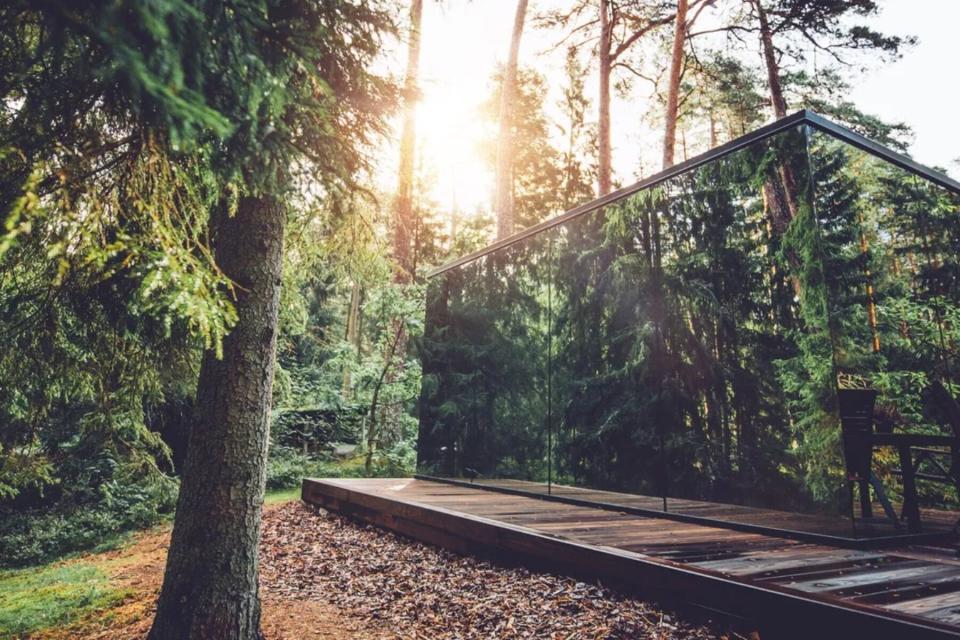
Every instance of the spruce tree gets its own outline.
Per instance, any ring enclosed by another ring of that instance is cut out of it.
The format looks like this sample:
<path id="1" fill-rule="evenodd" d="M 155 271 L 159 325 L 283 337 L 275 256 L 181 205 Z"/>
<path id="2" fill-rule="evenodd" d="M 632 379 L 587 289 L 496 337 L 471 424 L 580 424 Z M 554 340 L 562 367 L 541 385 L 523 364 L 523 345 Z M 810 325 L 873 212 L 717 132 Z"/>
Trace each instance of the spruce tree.
<path id="1" fill-rule="evenodd" d="M 392 85 L 369 70 L 394 22 L 386 4 L 376 2 L 257 0 L 234 2 L 167 0 L 155 3 L 7 3 L 0 12 L 0 88 L 4 96 L 2 189 L 6 229 L 2 247 L 7 250 L 28 238 L 42 218 L 62 221 L 48 227 L 75 232 L 62 242 L 60 279 L 79 265 L 109 270 L 140 269 L 146 284 L 141 296 L 157 303 L 152 312 L 186 320 L 206 344 L 197 393 L 198 414 L 192 426 L 166 573 L 151 638 L 260 638 L 257 550 L 264 479 L 284 230 L 293 202 L 309 191 L 334 211 L 365 162 L 365 147 L 384 126 L 382 115 L 395 96 Z M 129 189 L 131 174 L 153 182 L 164 166 L 176 180 L 160 189 Z"/>

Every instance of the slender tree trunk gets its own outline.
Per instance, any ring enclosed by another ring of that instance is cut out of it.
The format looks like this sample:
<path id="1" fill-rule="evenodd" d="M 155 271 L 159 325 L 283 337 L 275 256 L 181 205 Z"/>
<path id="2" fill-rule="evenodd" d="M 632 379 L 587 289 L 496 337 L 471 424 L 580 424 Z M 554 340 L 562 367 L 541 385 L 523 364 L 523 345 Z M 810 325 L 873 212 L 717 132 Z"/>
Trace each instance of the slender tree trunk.
<path id="1" fill-rule="evenodd" d="M 663 168 L 668 168 L 674 164 L 676 131 L 678 115 L 679 91 L 683 59 L 684 45 L 688 29 L 686 24 L 688 7 L 688 0 L 678 0 L 677 11 L 675 19 L 675 30 L 672 51 L 665 121 L 665 128 L 663 154 Z"/>
<path id="2" fill-rule="evenodd" d="M 350 345 L 354 345 L 359 339 L 359 327 L 362 292 L 361 286 L 359 282 L 354 282 L 351 288 L 351 292 L 345 337 L 345 341 Z M 344 399 L 349 399 L 351 392 L 351 385 L 350 364 L 345 364 L 343 370 L 343 374 L 341 394 Z"/>
<path id="3" fill-rule="evenodd" d="M 209 349 L 204 355 L 199 378 L 196 415 L 191 429 L 171 542 L 156 616 L 149 636 L 151 640 L 251 640 L 261 638 L 258 584 L 258 549 L 265 476 L 282 265 L 282 249 L 285 214 L 279 201 L 271 197 L 241 197 L 235 215 L 221 219 L 215 233 L 214 245 L 219 266 L 237 285 L 238 324 L 223 341 L 222 359 Z"/>
<path id="4" fill-rule="evenodd" d="M 709 123 L 710 129 L 709 133 L 710 147 L 711 149 L 715 148 L 718 144 L 718 138 L 717 125 L 714 113 L 712 109 L 709 112 Z"/>
<path id="5" fill-rule="evenodd" d="M 869 266 L 869 244 L 864 229 L 864 221 L 862 215 L 858 215 L 859 239 L 861 254 L 865 266 L 864 268 L 866 303 L 868 319 L 868 323 L 871 334 L 871 348 L 874 353 L 879 353 L 881 349 L 879 334 L 877 312 L 876 308 L 874 284 L 872 272 Z"/>
<path id="6" fill-rule="evenodd" d="M 410 31 L 408 37 L 408 56 L 404 87 L 404 110 L 400 146 L 398 185 L 394 203 L 393 251 L 396 271 L 395 278 L 398 282 L 409 282 L 413 276 L 411 248 L 411 235 L 413 231 L 413 202 L 412 198 L 414 175 L 416 129 L 416 105 L 419 95 L 418 82 L 423 0 L 412 0 L 410 7 Z"/>
<path id="7" fill-rule="evenodd" d="M 611 165 L 610 110 L 610 81 L 613 61 L 611 53 L 613 28 L 610 12 L 610 0 L 600 0 L 599 4 L 601 29 L 600 33 L 599 50 L 598 149 L 598 196 L 604 196 L 612 190 Z"/>
<path id="8" fill-rule="evenodd" d="M 783 233 L 790 221 L 797 216 L 796 193 L 796 180 L 790 167 L 782 162 L 777 169 L 778 179 L 767 181 L 764 186 L 765 195 L 770 207 L 775 229 L 778 233 Z M 779 65 L 773 42 L 773 36 L 766 12 L 762 4 L 763 0 L 750 0 L 757 13 L 760 30 L 760 37 L 767 74 L 770 93 L 770 101 L 776 120 L 787 116 L 787 105 L 782 88 Z M 799 287 L 798 282 L 794 279 L 794 288 Z"/>
<path id="9" fill-rule="evenodd" d="M 374 453 L 379 446 L 386 417 L 386 412 L 380 412 L 379 396 L 385 384 L 390 382 L 389 373 L 400 366 L 393 361 L 398 353 L 398 349 L 405 348 L 406 342 L 406 328 L 402 321 L 397 318 L 395 328 L 395 332 L 386 351 L 384 363 L 373 391 L 369 415 L 369 425 L 366 441 L 365 472 L 367 476 L 371 475 Z"/>
<path id="10" fill-rule="evenodd" d="M 528 0 L 518 0 L 510 45 L 509 54 L 502 81 L 499 120 L 499 134 L 497 150 L 495 205 L 497 220 L 497 239 L 505 238 L 513 233 L 515 220 L 513 190 L 514 192 L 514 148 L 513 131 L 517 94 L 517 75 L 519 48 L 524 26 Z"/>
<path id="11" fill-rule="evenodd" d="M 780 71 L 774 46 L 772 33 L 765 10 L 762 4 L 762 0 L 750 0 L 757 12 L 760 28 L 760 35 L 770 92 L 770 99 L 776 120 L 787 116 L 787 104 L 783 92 L 780 76 Z"/>

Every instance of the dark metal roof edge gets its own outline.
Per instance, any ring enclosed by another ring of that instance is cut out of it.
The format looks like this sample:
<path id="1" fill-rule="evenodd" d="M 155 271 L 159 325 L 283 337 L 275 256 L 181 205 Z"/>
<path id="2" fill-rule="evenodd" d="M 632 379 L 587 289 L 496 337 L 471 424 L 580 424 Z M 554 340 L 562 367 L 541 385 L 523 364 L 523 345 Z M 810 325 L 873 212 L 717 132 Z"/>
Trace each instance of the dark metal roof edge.
<path id="1" fill-rule="evenodd" d="M 806 121 L 806 111 L 800 111 L 787 117 L 774 122 L 699 155 L 677 164 L 629 186 L 622 188 L 530 227 L 439 267 L 428 273 L 426 277 L 432 277 L 524 239 L 627 196 L 642 190 L 711 161 L 732 153 L 761 139 L 775 134 Z"/>
<path id="2" fill-rule="evenodd" d="M 870 154 L 881 158 L 903 169 L 921 176 L 930 181 L 949 190 L 960 193 L 960 182 L 939 171 L 930 168 L 917 162 L 905 155 L 894 151 L 859 134 L 847 128 L 837 124 L 811 111 L 806 111 L 806 120 L 808 124 Z"/>
<path id="3" fill-rule="evenodd" d="M 431 278 L 575 218 L 707 163 L 735 152 L 753 143 L 781 132 L 799 124 L 808 124 L 873 155 L 877 156 L 950 190 L 960 193 L 960 183 L 946 175 L 918 163 L 906 156 L 893 151 L 847 128 L 832 122 L 809 110 L 801 110 L 655 174 L 638 182 L 586 203 L 456 259 L 428 272 L 426 277 Z"/>

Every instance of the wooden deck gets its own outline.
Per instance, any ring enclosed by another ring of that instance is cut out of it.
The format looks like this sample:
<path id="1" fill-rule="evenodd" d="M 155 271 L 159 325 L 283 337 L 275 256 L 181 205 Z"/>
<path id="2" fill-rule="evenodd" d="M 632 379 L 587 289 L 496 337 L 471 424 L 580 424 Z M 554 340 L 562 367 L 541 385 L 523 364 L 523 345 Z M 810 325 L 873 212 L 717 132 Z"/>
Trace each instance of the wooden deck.
<path id="1" fill-rule="evenodd" d="M 761 638 L 808 638 L 818 633 L 821 638 L 960 638 L 960 562 L 954 549 L 918 546 L 879 550 L 856 550 L 631 513 L 418 479 L 304 480 L 303 500 L 426 542 L 441 545 L 458 552 L 481 554 L 512 562 L 522 562 L 558 572 L 615 582 L 673 606 L 692 606 L 725 613 L 761 630 Z"/>
<path id="2" fill-rule="evenodd" d="M 461 485 L 478 486 L 497 491 L 539 496 L 544 499 L 586 506 L 599 506 L 610 509 L 624 509 L 635 514 L 774 535 L 852 548 L 876 548 L 913 543 L 948 543 L 957 539 L 954 529 L 957 519 L 956 512 L 923 510 L 924 531 L 917 533 L 908 533 L 905 528 L 896 529 L 888 520 L 877 518 L 868 523 L 837 515 L 818 515 L 671 497 L 667 498 L 591 489 L 581 487 L 508 479 L 487 479 L 470 481 L 425 477 L 432 480 Z M 874 513 L 882 513 L 882 505 L 875 504 Z"/>

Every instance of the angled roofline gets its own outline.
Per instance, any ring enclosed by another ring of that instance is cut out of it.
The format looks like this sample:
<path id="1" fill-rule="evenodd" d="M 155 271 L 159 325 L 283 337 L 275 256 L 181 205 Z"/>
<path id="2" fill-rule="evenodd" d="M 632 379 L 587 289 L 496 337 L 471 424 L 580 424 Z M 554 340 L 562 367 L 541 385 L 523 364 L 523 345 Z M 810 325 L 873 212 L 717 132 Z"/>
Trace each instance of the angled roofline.
<path id="1" fill-rule="evenodd" d="M 873 141 L 843 126 L 837 124 L 809 110 L 801 110 L 790 115 L 657 173 L 638 182 L 581 205 L 447 263 L 429 272 L 427 278 L 438 275 L 587 213 L 737 151 L 754 143 L 801 124 L 806 124 L 912 173 L 916 174 L 938 185 L 956 193 L 960 194 L 960 182 Z"/>

